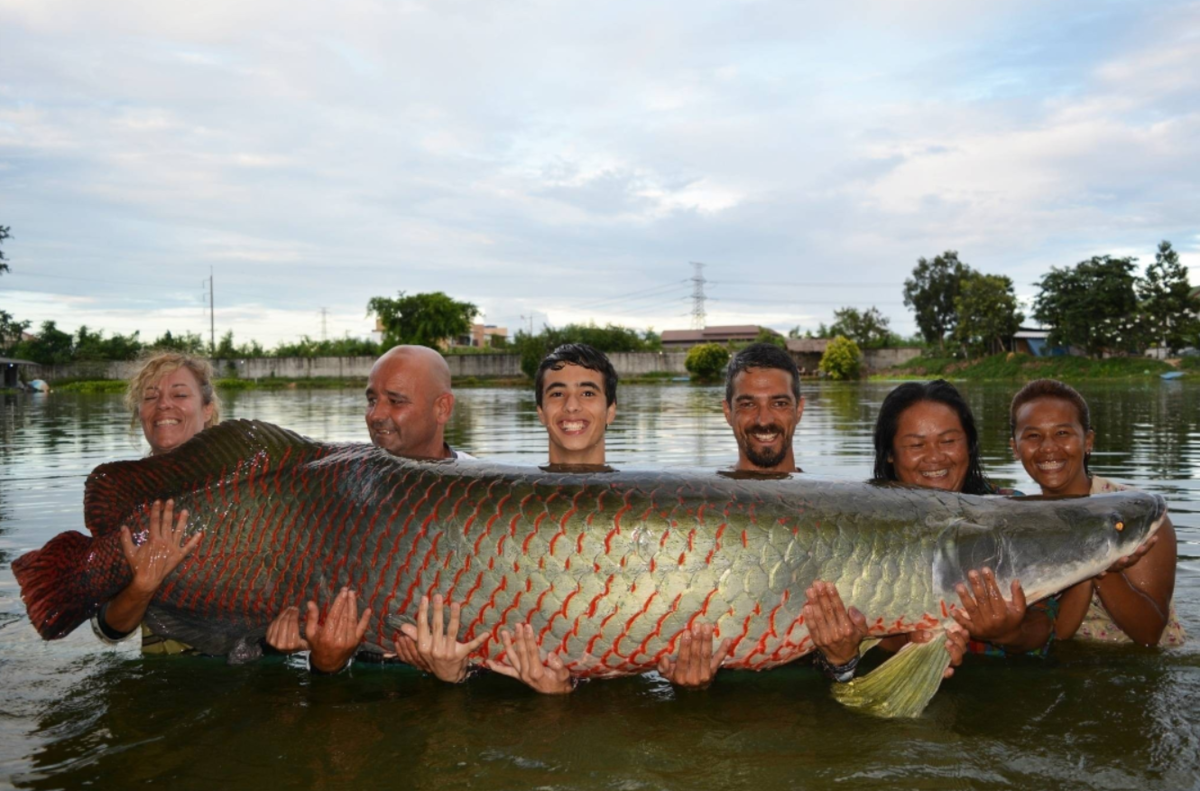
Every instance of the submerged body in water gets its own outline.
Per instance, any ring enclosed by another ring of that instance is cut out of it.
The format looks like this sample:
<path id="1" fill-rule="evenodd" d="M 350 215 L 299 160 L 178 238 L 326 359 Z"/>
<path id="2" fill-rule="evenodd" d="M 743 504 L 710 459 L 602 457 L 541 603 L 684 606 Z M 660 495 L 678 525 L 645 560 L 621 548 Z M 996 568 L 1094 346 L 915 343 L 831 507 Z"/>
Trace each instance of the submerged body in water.
<path id="1" fill-rule="evenodd" d="M 1096 574 L 1140 544 L 1160 523 L 1165 510 L 1161 497 L 1137 493 L 1054 501 L 975 497 L 944 492 L 823 480 L 805 476 L 744 480 L 707 472 L 548 473 L 531 467 L 404 461 L 367 446 L 322 445 L 270 424 L 236 421 L 209 429 L 170 455 L 99 466 L 88 481 L 84 516 L 94 538 L 69 532 L 13 563 L 33 624 L 46 639 L 66 635 L 129 581 L 118 526 L 144 532 L 152 501 L 170 497 L 189 512 L 189 528 L 206 534 L 196 551 L 166 580 L 146 615 L 152 629 L 211 653 L 252 657 L 275 612 L 308 598 L 329 601 L 340 586 L 351 585 L 374 611 L 366 648 L 385 652 L 400 622 L 415 617 L 421 594 L 436 590 L 462 605 L 461 641 L 489 633 L 479 655 L 500 658 L 499 630 L 528 622 L 536 629 L 542 649 L 559 654 L 573 674 L 591 678 L 651 670 L 695 619 L 715 622 L 720 637 L 736 641 L 726 667 L 764 669 L 794 660 L 814 647 L 800 615 L 806 588 L 817 578 L 835 583 L 844 601 L 867 615 L 872 635 L 880 636 L 946 624 L 957 599 L 954 588 L 971 568 L 992 567 L 1001 586 L 1019 577 L 1031 601 Z M 910 668 L 859 703 L 871 711 L 918 713 L 939 682 L 948 657 L 937 640 L 932 650 L 913 645 L 887 664 Z M 923 679 L 904 707 L 890 704 L 909 675 Z"/>

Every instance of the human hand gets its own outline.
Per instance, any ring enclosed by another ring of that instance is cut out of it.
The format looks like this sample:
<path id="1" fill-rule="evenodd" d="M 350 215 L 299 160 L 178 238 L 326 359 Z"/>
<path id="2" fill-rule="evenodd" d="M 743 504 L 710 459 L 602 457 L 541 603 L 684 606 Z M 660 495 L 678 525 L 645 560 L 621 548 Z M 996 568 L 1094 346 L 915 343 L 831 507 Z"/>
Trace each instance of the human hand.
<path id="1" fill-rule="evenodd" d="M 1011 582 L 1012 600 L 1006 600 L 1000 592 L 992 570 L 985 567 L 981 572 L 972 569 L 968 574 L 970 590 L 961 582 L 955 587 L 963 606 L 954 610 L 953 616 L 972 638 L 999 644 L 1011 643 L 1020 639 L 1020 627 L 1026 613 L 1026 598 L 1018 579 Z"/>
<path id="2" fill-rule="evenodd" d="M 394 640 L 396 655 L 403 661 L 435 676 L 441 680 L 453 683 L 463 681 L 467 677 L 469 656 L 487 641 L 489 635 L 486 631 L 465 644 L 457 641 L 460 623 L 461 605 L 453 602 L 450 607 L 450 619 L 448 627 L 444 626 L 444 600 L 440 593 L 433 596 L 433 616 L 431 624 L 429 617 L 430 598 L 427 594 L 421 598 L 416 625 L 406 624 L 401 626 L 402 635 Z"/>
<path id="3" fill-rule="evenodd" d="M 815 646 L 822 653 L 829 664 L 835 666 L 845 665 L 856 657 L 861 643 L 868 633 L 865 616 L 855 608 L 846 609 L 834 584 L 816 580 L 806 591 L 807 600 L 802 609 L 802 616 Z"/>
<path id="4" fill-rule="evenodd" d="M 539 692 L 547 694 L 566 694 L 573 690 L 570 673 L 556 654 L 551 654 L 545 662 L 541 659 L 540 650 L 530 624 L 519 624 L 515 627 L 516 641 L 506 629 L 500 632 L 505 647 L 504 662 L 488 659 L 486 663 L 488 668 L 495 672 L 517 679 Z"/>
<path id="5" fill-rule="evenodd" d="M 1129 555 L 1121 557 L 1104 571 L 1097 575 L 1096 579 L 1103 579 L 1107 573 L 1119 573 L 1135 564 L 1155 546 L 1160 535 L 1156 533 L 1149 538 L 1136 548 L 1134 552 Z"/>
<path id="6" fill-rule="evenodd" d="M 356 592 L 344 586 L 335 599 L 323 623 L 319 619 L 319 609 L 315 601 L 309 601 L 307 605 L 306 636 L 311 653 L 310 660 L 312 666 L 323 673 L 335 673 L 344 668 L 364 639 L 372 610 L 368 607 L 359 617 Z"/>
<path id="7" fill-rule="evenodd" d="M 157 500 L 151 505 L 149 525 L 145 541 L 139 546 L 134 543 L 131 532 L 127 526 L 120 527 L 123 554 L 131 569 L 133 578 L 130 587 L 137 593 L 148 597 L 156 591 L 166 577 L 190 554 L 201 541 L 202 533 L 197 533 L 188 540 L 186 536 L 186 525 L 189 512 L 185 509 L 180 512 L 176 522 L 174 515 L 174 501 L 170 499 L 164 504 Z"/>
<path id="8" fill-rule="evenodd" d="M 675 660 L 665 656 L 660 659 L 657 668 L 659 673 L 673 684 L 683 687 L 700 689 L 710 685 L 719 669 L 732 649 L 733 643 L 732 638 L 725 638 L 715 651 L 713 643 L 715 628 L 710 624 L 698 621 L 689 630 L 685 630 L 679 640 L 679 651 Z"/>
<path id="9" fill-rule="evenodd" d="M 953 676 L 955 667 L 960 666 L 966 653 L 969 636 L 966 630 L 957 623 L 952 623 L 944 630 L 945 646 L 951 657 L 950 664 L 945 671 L 943 677 L 947 679 Z M 933 640 L 937 633 L 933 631 L 921 629 L 909 634 L 912 643 L 925 643 Z"/>
<path id="10" fill-rule="evenodd" d="M 284 609 L 271 623 L 268 628 L 265 639 L 268 645 L 273 649 L 282 653 L 294 653 L 300 651 L 309 650 L 309 643 L 301 636 L 299 628 L 299 607 L 291 606 Z"/>

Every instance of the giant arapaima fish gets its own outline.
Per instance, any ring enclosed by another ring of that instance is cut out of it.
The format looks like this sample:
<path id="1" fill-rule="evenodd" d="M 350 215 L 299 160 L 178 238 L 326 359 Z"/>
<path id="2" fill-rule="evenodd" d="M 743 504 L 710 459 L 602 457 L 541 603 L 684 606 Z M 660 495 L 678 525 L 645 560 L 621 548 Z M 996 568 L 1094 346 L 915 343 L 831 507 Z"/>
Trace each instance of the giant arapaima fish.
<path id="1" fill-rule="evenodd" d="M 206 534 L 197 549 L 164 581 L 145 617 L 152 630 L 214 655 L 254 655 L 270 621 L 282 608 L 314 598 L 328 606 L 340 586 L 351 585 L 374 612 L 365 648 L 385 652 L 402 621 L 415 618 L 420 595 L 433 590 L 462 605 L 461 641 L 488 632 L 479 656 L 501 657 L 500 628 L 528 622 L 536 629 L 543 651 L 559 653 L 573 674 L 592 678 L 636 673 L 653 668 L 695 619 L 707 619 L 735 643 L 729 668 L 765 669 L 791 661 L 813 650 L 801 613 L 807 587 L 817 578 L 835 583 L 844 602 L 866 614 L 873 636 L 945 627 L 957 600 L 954 588 L 969 569 L 991 566 L 1002 589 L 1019 577 L 1031 602 L 1098 573 L 1142 542 L 1161 524 L 1166 505 L 1157 495 L 1126 493 L 1054 501 L 975 497 L 932 490 L 823 480 L 809 476 L 745 480 L 705 471 L 555 472 L 485 463 L 424 462 L 395 458 L 370 446 L 321 444 L 267 423 L 233 420 L 203 432 L 169 455 L 100 465 L 85 484 L 85 522 L 92 535 L 66 532 L 12 564 L 32 623 L 46 639 L 62 638 L 131 581 L 120 543 L 121 524 L 144 538 L 153 500 L 171 498 L 189 511 L 188 530 Z M 937 689 L 949 655 L 937 641 L 908 647 L 867 677 L 838 687 L 845 699 L 880 715 L 916 715 Z"/>

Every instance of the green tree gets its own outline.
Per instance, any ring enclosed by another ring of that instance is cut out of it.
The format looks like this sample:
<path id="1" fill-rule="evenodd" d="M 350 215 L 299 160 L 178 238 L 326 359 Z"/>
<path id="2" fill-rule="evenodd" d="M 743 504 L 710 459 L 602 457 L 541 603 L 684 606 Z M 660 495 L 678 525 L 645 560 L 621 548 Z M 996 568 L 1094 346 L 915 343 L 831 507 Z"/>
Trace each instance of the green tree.
<path id="1" fill-rule="evenodd" d="M 2 250 L 0 250 L 0 273 L 10 272 L 9 266 Z M 0 226 L 0 244 L 2 244 L 4 240 L 10 238 L 10 226 Z"/>
<path id="2" fill-rule="evenodd" d="M 695 378 L 701 380 L 711 380 L 721 378 L 729 362 L 730 356 L 729 350 L 725 346 L 715 343 L 706 343 L 694 346 L 689 350 L 685 359 L 685 368 Z"/>
<path id="3" fill-rule="evenodd" d="M 55 321 L 46 321 L 42 323 L 40 331 L 34 338 L 19 342 L 14 351 L 15 356 L 43 365 L 65 364 L 73 361 L 73 336 L 57 328 Z"/>
<path id="4" fill-rule="evenodd" d="M 569 343 L 583 343 L 607 354 L 618 352 L 661 351 L 661 337 L 651 331 L 641 334 L 631 328 L 610 324 L 601 327 L 593 323 L 583 324 L 568 324 L 561 328 L 544 327 L 540 333 L 532 335 L 520 330 L 511 344 L 521 356 L 522 371 L 532 379 L 542 359 L 556 347 Z"/>
<path id="5" fill-rule="evenodd" d="M 786 339 L 777 333 L 765 328 L 761 328 L 755 339 L 755 343 L 767 343 L 786 350 L 787 346 Z"/>
<path id="6" fill-rule="evenodd" d="M 214 352 L 213 357 L 217 359 L 226 360 L 234 359 L 238 357 L 238 351 L 234 344 L 234 335 L 232 330 L 228 330 L 222 336 Z"/>
<path id="7" fill-rule="evenodd" d="M 0 351 L 7 355 L 21 341 L 23 333 L 29 328 L 30 324 L 29 320 L 16 321 L 13 316 L 5 311 L 0 310 Z"/>
<path id="8" fill-rule="evenodd" d="M 157 338 L 150 344 L 149 348 L 162 351 L 173 351 L 186 354 L 197 355 L 206 353 L 207 345 L 198 333 L 190 332 L 174 335 L 169 330 Z"/>
<path id="9" fill-rule="evenodd" d="M 1139 343 L 1138 304 L 1135 288 L 1136 257 L 1114 258 L 1106 255 L 1093 257 L 1070 268 L 1054 268 L 1037 283 L 1040 291 L 1033 304 L 1033 318 L 1052 327 L 1048 340 L 1051 345 L 1075 345 L 1083 348 L 1089 356 L 1096 357 L 1107 351 L 1133 351 Z"/>
<path id="10" fill-rule="evenodd" d="M 1144 277 L 1138 281 L 1137 287 L 1142 325 L 1149 339 L 1172 354 L 1192 341 L 1200 330 L 1195 301 L 1190 298 L 1191 287 L 1188 276 L 1188 268 L 1180 263 L 1178 255 L 1169 241 L 1162 241 L 1158 246 L 1155 262 L 1147 266 Z"/>
<path id="11" fill-rule="evenodd" d="M 1024 316 L 1020 310 L 1011 279 L 1005 276 L 974 273 L 962 281 L 960 293 L 955 301 L 958 322 L 954 331 L 955 338 L 966 348 L 990 354 L 1005 351 L 1005 341 L 1016 333 Z"/>
<path id="12" fill-rule="evenodd" d="M 844 336 L 853 340 L 860 348 L 884 348 L 895 338 L 889 329 L 889 321 L 875 306 L 865 311 L 860 311 L 852 307 L 845 307 L 834 312 L 834 323 L 828 330 L 828 336 Z"/>
<path id="13" fill-rule="evenodd" d="M 818 366 L 829 378 L 836 380 L 846 380 L 858 378 L 861 368 L 862 354 L 857 344 L 852 340 L 842 335 L 839 335 L 828 342 Z"/>
<path id="14" fill-rule="evenodd" d="M 436 348 L 443 342 L 469 333 L 473 321 L 480 313 L 479 308 L 472 303 L 456 301 L 442 292 L 421 293 L 408 296 L 402 290 L 395 299 L 384 297 L 373 297 L 367 304 L 368 313 L 376 313 L 384 328 L 384 345 L 413 344 Z"/>
<path id="15" fill-rule="evenodd" d="M 904 285 L 904 304 L 912 309 L 918 326 L 926 342 L 944 348 L 945 336 L 954 330 L 958 320 L 955 299 L 959 294 L 961 282 L 973 272 L 970 266 L 960 261 L 956 251 L 947 251 L 931 260 L 921 258 Z"/>

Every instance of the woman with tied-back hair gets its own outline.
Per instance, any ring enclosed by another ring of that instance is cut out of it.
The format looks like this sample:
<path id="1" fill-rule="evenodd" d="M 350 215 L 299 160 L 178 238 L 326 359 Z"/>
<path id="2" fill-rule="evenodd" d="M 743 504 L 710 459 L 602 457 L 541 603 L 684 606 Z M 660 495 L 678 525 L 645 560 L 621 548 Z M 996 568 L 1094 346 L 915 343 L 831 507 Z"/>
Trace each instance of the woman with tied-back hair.
<path id="1" fill-rule="evenodd" d="M 153 456 L 171 452 L 220 420 L 221 402 L 214 388 L 212 367 L 206 359 L 176 352 L 156 352 L 142 359 L 129 382 L 124 402 L 131 415 L 131 428 L 140 427 Z M 121 528 L 122 549 L 131 571 L 131 583 L 101 607 L 91 624 L 99 639 L 111 645 L 130 637 L 142 625 L 142 650 L 146 653 L 176 654 L 193 651 L 188 645 L 155 635 L 141 623 L 161 583 L 202 541 L 202 532 L 186 538 L 187 510 L 175 514 L 173 501 L 151 505 L 149 527 L 143 542 L 136 544 L 128 527 Z M 343 668 L 354 649 L 346 650 L 347 622 L 354 623 L 351 595 L 344 591 L 336 598 L 324 625 L 314 619 L 315 604 L 310 603 L 309 638 L 302 648 L 312 648 L 312 667 L 328 673 Z M 294 608 L 287 608 L 277 621 L 286 617 Z"/>
<path id="2" fill-rule="evenodd" d="M 1080 638 L 1108 642 L 1178 645 L 1186 639 L 1172 602 L 1176 571 L 1176 534 L 1168 518 L 1156 533 L 1131 555 L 1120 559 L 1104 573 L 1069 588 L 1061 597 L 1061 609 L 1055 627 L 1057 639 Z M 1090 472 L 1089 463 L 1095 437 L 1086 400 L 1073 388 L 1057 380 L 1043 379 L 1028 383 L 1014 396 L 1010 408 L 1011 445 L 1014 455 L 1046 496 L 1085 496 L 1129 489 Z"/>
<path id="3" fill-rule="evenodd" d="M 995 487 L 983 473 L 978 433 L 972 411 L 957 389 L 946 380 L 904 383 L 891 391 L 882 403 L 874 431 L 874 480 L 976 495 L 1015 493 Z M 1013 582 L 1009 600 L 999 588 L 992 569 L 969 570 L 966 583 L 955 587 L 962 604 L 952 612 L 959 625 L 970 635 L 970 652 L 1004 655 L 1011 653 L 1045 654 L 1054 635 L 1053 628 L 1058 608 L 1057 600 L 1049 598 L 1028 606 L 1018 580 Z M 847 612 L 834 586 L 823 583 L 814 585 L 805 608 L 819 653 L 817 662 L 831 665 L 834 677 L 849 681 L 857 659 L 858 645 L 867 634 L 866 616 L 854 609 Z M 885 638 L 880 645 L 887 650 L 897 650 L 910 640 L 910 634 Z M 928 639 L 919 631 L 916 639 Z M 954 645 L 947 644 L 954 656 Z"/>

